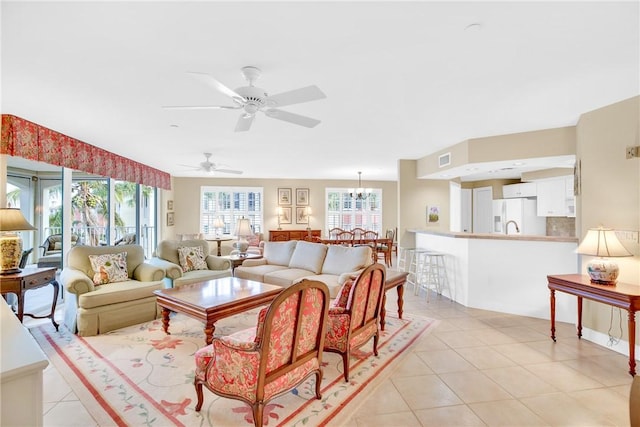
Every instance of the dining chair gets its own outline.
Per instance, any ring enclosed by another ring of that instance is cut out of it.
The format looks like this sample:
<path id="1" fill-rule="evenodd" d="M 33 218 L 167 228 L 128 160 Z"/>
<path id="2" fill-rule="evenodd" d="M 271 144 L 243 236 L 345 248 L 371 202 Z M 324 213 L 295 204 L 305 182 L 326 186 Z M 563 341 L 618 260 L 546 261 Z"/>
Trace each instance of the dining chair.
<path id="1" fill-rule="evenodd" d="M 334 240 L 335 240 L 337 244 L 339 244 L 347 246 L 353 246 L 354 242 L 354 233 L 350 231 L 343 231 L 338 233 L 337 233 Z"/>

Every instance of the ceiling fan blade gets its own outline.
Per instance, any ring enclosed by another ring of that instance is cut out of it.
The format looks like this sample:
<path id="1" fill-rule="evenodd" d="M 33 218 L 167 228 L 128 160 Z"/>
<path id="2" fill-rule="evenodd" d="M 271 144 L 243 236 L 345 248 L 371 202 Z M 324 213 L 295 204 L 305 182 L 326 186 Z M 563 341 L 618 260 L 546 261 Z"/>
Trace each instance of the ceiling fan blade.
<path id="1" fill-rule="evenodd" d="M 313 85 L 270 96 L 269 95 L 268 102 L 273 103 L 273 107 L 281 107 L 294 104 L 307 102 L 325 98 L 326 96 L 317 86 Z"/>
<path id="2" fill-rule="evenodd" d="M 246 103 L 246 99 L 242 96 L 219 81 L 211 75 L 206 73 L 194 72 L 187 72 L 190 74 L 222 93 L 228 96 L 234 100 L 234 101 L 242 104 Z"/>
<path id="3" fill-rule="evenodd" d="M 242 174 L 243 172 L 244 171 L 225 169 L 213 169 L 214 172 L 219 172 L 233 174 Z"/>
<path id="4" fill-rule="evenodd" d="M 235 132 L 248 131 L 250 128 L 255 116 L 255 114 L 242 114 L 239 118 L 235 128 Z"/>
<path id="5" fill-rule="evenodd" d="M 188 110 L 207 109 L 239 109 L 243 107 L 241 105 L 235 106 L 226 106 L 216 105 L 212 105 L 210 106 L 163 106 L 160 108 L 167 109 L 184 109 Z"/>
<path id="6" fill-rule="evenodd" d="M 305 127 L 312 128 L 322 122 L 319 120 L 304 116 L 277 109 L 270 109 L 265 111 L 265 113 L 268 117 L 277 119 L 285 121 Z"/>
<path id="7" fill-rule="evenodd" d="M 188 165 L 182 164 L 178 164 L 178 166 L 179 166 L 191 169 L 192 170 L 198 170 L 202 168 L 199 166 Z"/>

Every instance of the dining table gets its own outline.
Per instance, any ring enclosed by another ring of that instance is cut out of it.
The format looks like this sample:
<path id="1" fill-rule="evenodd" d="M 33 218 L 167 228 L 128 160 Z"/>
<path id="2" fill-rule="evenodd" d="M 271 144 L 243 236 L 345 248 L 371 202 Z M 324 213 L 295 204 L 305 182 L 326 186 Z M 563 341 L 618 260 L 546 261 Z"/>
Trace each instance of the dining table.
<path id="1" fill-rule="evenodd" d="M 393 239 L 387 238 L 355 238 L 353 239 L 320 239 L 320 242 L 326 244 L 334 244 L 346 246 L 357 246 L 370 245 L 373 249 L 373 255 L 374 262 L 377 262 L 378 247 L 386 247 L 388 253 L 385 253 L 385 262 L 390 263 L 386 261 L 391 259 Z"/>

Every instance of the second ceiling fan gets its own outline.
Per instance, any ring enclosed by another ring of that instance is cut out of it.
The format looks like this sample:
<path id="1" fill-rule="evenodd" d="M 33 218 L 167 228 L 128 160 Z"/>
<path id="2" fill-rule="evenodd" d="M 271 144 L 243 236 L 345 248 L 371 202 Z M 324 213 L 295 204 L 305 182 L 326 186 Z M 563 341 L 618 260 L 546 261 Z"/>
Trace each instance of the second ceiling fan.
<path id="1" fill-rule="evenodd" d="M 249 130 L 257 112 L 262 112 L 268 117 L 288 122 L 305 127 L 312 128 L 319 124 L 319 120 L 282 110 L 277 108 L 326 98 L 326 96 L 317 86 L 313 85 L 269 96 L 265 90 L 254 85 L 255 81 L 260 77 L 261 71 L 258 67 L 246 66 L 241 69 L 243 75 L 250 85 L 232 90 L 210 74 L 197 72 L 189 72 L 189 74 L 197 78 L 218 91 L 230 97 L 235 104 L 231 106 L 218 105 L 192 106 L 167 106 L 162 108 L 173 109 L 240 109 L 244 110 L 239 118 L 235 128 L 236 133 Z"/>

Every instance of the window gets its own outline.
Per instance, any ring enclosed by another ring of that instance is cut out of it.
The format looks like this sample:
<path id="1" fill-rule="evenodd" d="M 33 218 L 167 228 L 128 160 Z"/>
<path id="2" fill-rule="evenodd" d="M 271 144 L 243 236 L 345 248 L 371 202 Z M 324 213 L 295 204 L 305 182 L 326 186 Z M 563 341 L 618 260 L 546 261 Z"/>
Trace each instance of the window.
<path id="1" fill-rule="evenodd" d="M 372 189 L 369 197 L 365 199 L 355 199 L 349 195 L 349 190 L 345 188 L 326 188 L 326 228 L 327 232 L 333 228 L 337 227 L 346 230 L 350 230 L 357 227 L 378 232 L 380 234 L 382 231 L 382 189 Z"/>
<path id="2" fill-rule="evenodd" d="M 259 187 L 201 187 L 201 215 L 200 232 L 207 234 L 214 234 L 218 231 L 220 231 L 224 234 L 233 234 L 238 220 L 244 217 L 249 219 L 255 233 L 263 232 L 263 188 Z M 224 228 L 221 230 L 217 230 L 214 224 L 216 218 L 220 218 L 224 224 Z"/>

